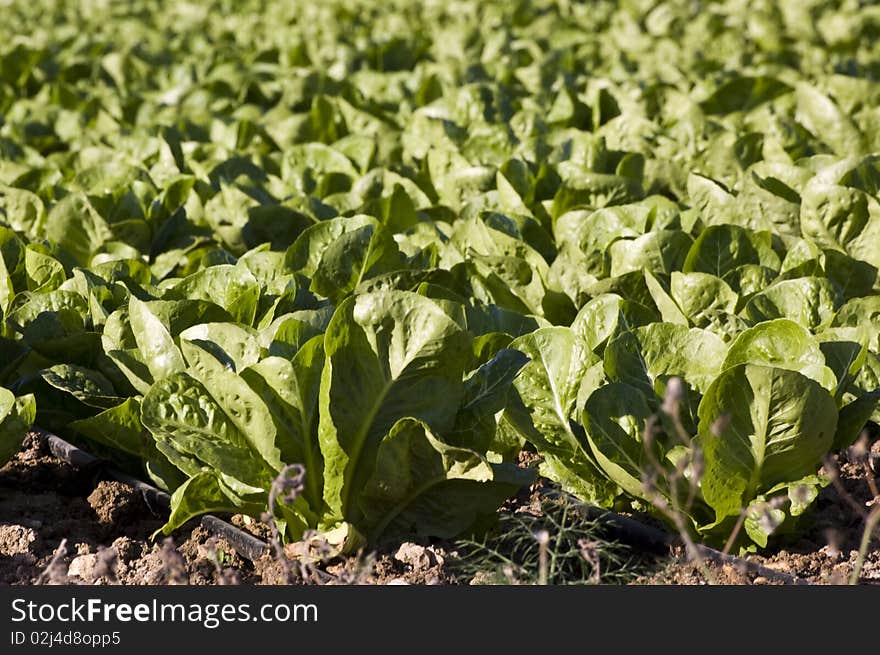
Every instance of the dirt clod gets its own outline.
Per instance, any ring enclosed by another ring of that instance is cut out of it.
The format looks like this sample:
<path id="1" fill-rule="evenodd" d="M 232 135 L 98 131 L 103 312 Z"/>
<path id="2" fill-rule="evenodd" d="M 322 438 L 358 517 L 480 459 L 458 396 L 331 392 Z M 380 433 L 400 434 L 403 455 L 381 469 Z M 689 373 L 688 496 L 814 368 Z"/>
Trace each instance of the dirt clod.
<path id="1" fill-rule="evenodd" d="M 147 512 L 147 508 L 140 494 L 129 486 L 115 481 L 100 481 L 95 489 L 88 497 L 88 502 L 97 515 L 99 522 L 108 525 L 124 525 L 138 519 Z"/>
<path id="2" fill-rule="evenodd" d="M 76 556 L 70 563 L 68 567 L 67 575 L 71 577 L 77 577 L 87 583 L 95 582 L 97 577 L 95 574 L 95 568 L 98 562 L 98 557 L 95 553 Z"/>
<path id="3" fill-rule="evenodd" d="M 438 560 L 433 550 L 417 544 L 408 542 L 402 544 L 394 555 L 394 559 L 410 567 L 414 570 L 422 571 L 438 564 Z"/>
<path id="4" fill-rule="evenodd" d="M 32 554 L 39 540 L 39 536 L 34 529 L 20 525 L 4 525 L 0 527 L 0 555 L 9 557 L 19 554 Z"/>
<path id="5" fill-rule="evenodd" d="M 118 559 L 124 562 L 128 562 L 143 555 L 143 544 L 128 537 L 119 537 L 113 541 L 112 548 L 116 551 Z"/>

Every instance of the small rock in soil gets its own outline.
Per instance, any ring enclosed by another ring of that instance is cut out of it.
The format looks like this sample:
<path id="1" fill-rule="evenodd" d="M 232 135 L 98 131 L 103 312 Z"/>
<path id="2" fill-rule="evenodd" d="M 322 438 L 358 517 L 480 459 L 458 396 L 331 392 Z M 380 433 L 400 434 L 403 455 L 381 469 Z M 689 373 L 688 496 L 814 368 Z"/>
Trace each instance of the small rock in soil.
<path id="1" fill-rule="evenodd" d="M 98 556 L 95 554 L 87 554 L 77 556 L 70 562 L 67 573 L 71 577 L 78 577 L 85 582 L 92 583 L 95 579 L 95 568 L 98 562 Z"/>
<path id="2" fill-rule="evenodd" d="M 409 542 L 405 542 L 399 548 L 395 554 L 394 559 L 401 563 L 409 566 L 416 571 L 430 568 L 433 566 L 442 565 L 442 558 L 432 548 L 423 546 Z"/>

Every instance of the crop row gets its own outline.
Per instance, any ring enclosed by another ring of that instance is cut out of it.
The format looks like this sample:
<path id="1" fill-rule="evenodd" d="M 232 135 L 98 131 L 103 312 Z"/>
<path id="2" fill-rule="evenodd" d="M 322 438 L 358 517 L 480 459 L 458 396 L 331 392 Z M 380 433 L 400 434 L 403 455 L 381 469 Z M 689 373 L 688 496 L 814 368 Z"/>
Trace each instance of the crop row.
<path id="1" fill-rule="evenodd" d="M 0 458 L 10 458 L 33 422 L 88 445 L 173 494 L 166 533 L 205 511 L 263 515 L 269 505 L 289 541 L 317 528 L 350 546 L 406 535 L 451 536 L 478 529 L 537 472 L 517 465 L 524 449 L 541 455 L 540 474 L 590 503 L 674 514 L 703 539 L 723 541 L 744 511 L 746 535 L 757 545 L 794 526 L 828 480 L 817 474 L 825 454 L 852 444 L 869 421 L 880 421 L 880 154 L 880 89 L 876 67 L 880 14 L 869 7 L 843 10 L 822 2 L 755 3 L 755 12 L 741 12 L 738 3 L 612 2 L 288 3 L 168 3 L 143 0 L 92 14 L 91 4 L 12 2 L 0 29 L 0 361 Z M 288 478 L 292 463 L 304 467 L 304 478 Z"/>

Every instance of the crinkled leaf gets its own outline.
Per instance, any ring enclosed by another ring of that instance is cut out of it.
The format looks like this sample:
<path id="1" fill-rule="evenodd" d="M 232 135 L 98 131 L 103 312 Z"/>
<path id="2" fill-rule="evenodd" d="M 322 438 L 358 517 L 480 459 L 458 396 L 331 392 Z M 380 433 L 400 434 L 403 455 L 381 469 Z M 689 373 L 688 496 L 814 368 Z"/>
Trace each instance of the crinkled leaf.
<path id="1" fill-rule="evenodd" d="M 796 323 L 814 329 L 830 324 L 836 310 L 840 303 L 832 283 L 827 278 L 811 277 L 783 280 L 775 283 L 763 291 L 751 297 L 742 312 L 743 316 L 753 323 L 758 323 L 781 318 L 786 318 Z"/>
<path id="2" fill-rule="evenodd" d="M 518 350 L 532 360 L 523 367 L 514 383 L 526 413 L 524 420 L 529 422 L 521 429 L 525 438 L 532 443 L 549 464 L 542 471 L 570 491 L 591 502 L 607 506 L 615 495 L 615 486 L 601 473 L 589 452 L 589 445 L 572 424 L 582 380 L 590 364 L 597 360 L 583 340 L 569 328 L 542 328 L 511 342 L 511 348 Z"/>
<path id="3" fill-rule="evenodd" d="M 271 414 L 277 433 L 276 444 L 280 452 L 281 461 L 286 464 L 299 463 L 305 467 L 305 484 L 310 505 L 318 509 L 322 502 L 323 461 L 318 442 L 318 402 L 323 355 L 323 338 L 317 337 L 308 342 L 296 356 L 292 362 L 278 357 L 268 357 L 241 372 L 241 376 L 262 399 Z"/>
<path id="4" fill-rule="evenodd" d="M 737 514 L 759 494 L 782 482 L 815 473 L 823 457 L 832 446 L 837 425 L 837 407 L 831 394 L 814 381 L 794 371 L 751 364 L 744 364 L 726 370 L 710 386 L 699 406 L 699 441 L 705 456 L 705 471 L 701 485 L 703 496 L 716 513 L 718 519 Z"/>
<path id="5" fill-rule="evenodd" d="M 642 477 L 652 471 L 651 458 L 642 439 L 646 422 L 653 412 L 639 390 L 624 383 L 611 383 L 595 391 L 586 402 L 582 419 L 593 456 L 606 475 L 628 493 L 636 497 L 645 497 Z"/>
<path id="6" fill-rule="evenodd" d="M 809 378 L 814 380 L 833 393 L 837 386 L 837 379 L 833 371 L 827 367 L 824 354 L 818 339 L 803 326 L 788 319 L 775 319 L 757 325 L 742 332 L 731 345 L 721 366 L 722 370 L 745 364 L 756 364 L 796 371 Z"/>
<path id="7" fill-rule="evenodd" d="M 447 538 L 472 530 L 491 517 L 502 502 L 534 478 L 533 473 L 511 465 L 491 464 L 473 450 L 448 445 L 434 435 L 424 423 L 408 418 L 398 421 L 381 441 L 377 449 L 375 470 L 360 496 L 360 505 L 364 518 L 364 526 L 374 543 L 382 536 L 417 535 Z"/>
<path id="8" fill-rule="evenodd" d="M 496 415 L 507 405 L 507 398 L 515 378 L 524 365 L 529 361 L 527 356 L 520 351 L 503 348 L 464 380 L 464 392 L 460 408 L 458 410 L 454 426 L 444 440 L 451 445 L 469 448 L 481 453 L 489 450 L 497 428 Z"/>
<path id="9" fill-rule="evenodd" d="M 46 382 L 57 389 L 67 392 L 85 404 L 94 407 L 105 409 L 114 406 L 122 400 L 111 382 L 100 372 L 80 366 L 63 364 L 54 366 L 43 371 L 41 375 Z"/>
<path id="10" fill-rule="evenodd" d="M 267 488 L 274 476 L 271 466 L 259 452 L 274 442 L 274 427 L 269 416 L 267 421 L 260 421 L 260 428 L 272 428 L 268 433 L 256 433 L 249 420 L 256 413 L 269 413 L 264 404 L 261 408 L 250 399 L 238 397 L 232 389 L 227 388 L 221 399 L 216 399 L 200 381 L 183 372 L 178 372 L 156 382 L 142 401 L 141 418 L 143 425 L 153 433 L 158 445 L 164 444 L 248 485 Z"/>
<path id="11" fill-rule="evenodd" d="M 376 453 L 382 438 L 399 418 L 410 417 L 421 420 L 440 434 L 450 429 L 463 394 L 462 372 L 470 356 L 470 338 L 433 301 L 409 292 L 393 291 L 366 294 L 347 300 L 338 308 L 325 333 L 326 361 L 322 375 L 319 406 L 319 440 L 324 459 L 324 498 L 331 512 L 352 522 L 357 522 L 360 511 L 356 504 L 357 495 L 372 475 Z"/>

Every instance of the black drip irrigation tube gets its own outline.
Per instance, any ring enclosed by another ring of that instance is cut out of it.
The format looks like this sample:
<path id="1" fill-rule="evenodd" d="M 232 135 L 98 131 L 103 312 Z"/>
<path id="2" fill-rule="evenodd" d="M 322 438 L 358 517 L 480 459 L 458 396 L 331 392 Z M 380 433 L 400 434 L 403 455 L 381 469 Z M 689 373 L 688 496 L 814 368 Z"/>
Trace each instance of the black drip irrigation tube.
<path id="1" fill-rule="evenodd" d="M 53 434 L 41 429 L 33 429 L 46 443 L 51 453 L 55 456 L 78 468 L 95 468 L 114 480 L 129 485 L 140 493 L 148 508 L 156 514 L 166 513 L 170 511 L 170 495 L 153 486 L 117 470 L 104 461 Z M 248 560 L 255 561 L 270 551 L 268 544 L 223 520 L 213 515 L 204 515 L 200 521 L 200 525 L 215 536 L 224 538 L 237 553 Z"/>
<path id="2" fill-rule="evenodd" d="M 618 540 L 659 555 L 668 554 L 676 547 L 684 547 L 681 538 L 628 517 L 592 506 L 587 506 L 585 513 L 587 517 L 595 521 L 603 527 L 608 535 Z M 739 571 L 762 577 L 770 581 L 788 585 L 811 585 L 812 583 L 803 578 L 775 570 L 744 558 L 728 554 L 697 543 L 696 550 L 702 559 L 718 564 L 729 564 Z"/>
<path id="3" fill-rule="evenodd" d="M 622 543 L 659 555 L 669 555 L 674 548 L 683 546 L 681 538 L 617 513 L 588 505 L 585 509 L 586 517 L 600 524 L 609 536 Z M 140 492 L 147 506 L 155 513 L 170 511 L 170 496 L 153 486 L 117 470 L 104 461 L 51 433 L 35 428 L 36 432 L 45 440 L 52 454 L 78 468 L 97 468 L 111 478 L 128 485 Z M 213 535 L 224 538 L 241 556 L 255 562 L 269 551 L 269 544 L 213 515 L 204 515 L 199 524 Z M 809 581 L 703 545 L 697 545 L 696 549 L 702 558 L 717 564 L 728 564 L 740 571 L 763 577 L 769 581 L 789 585 L 811 585 Z"/>

